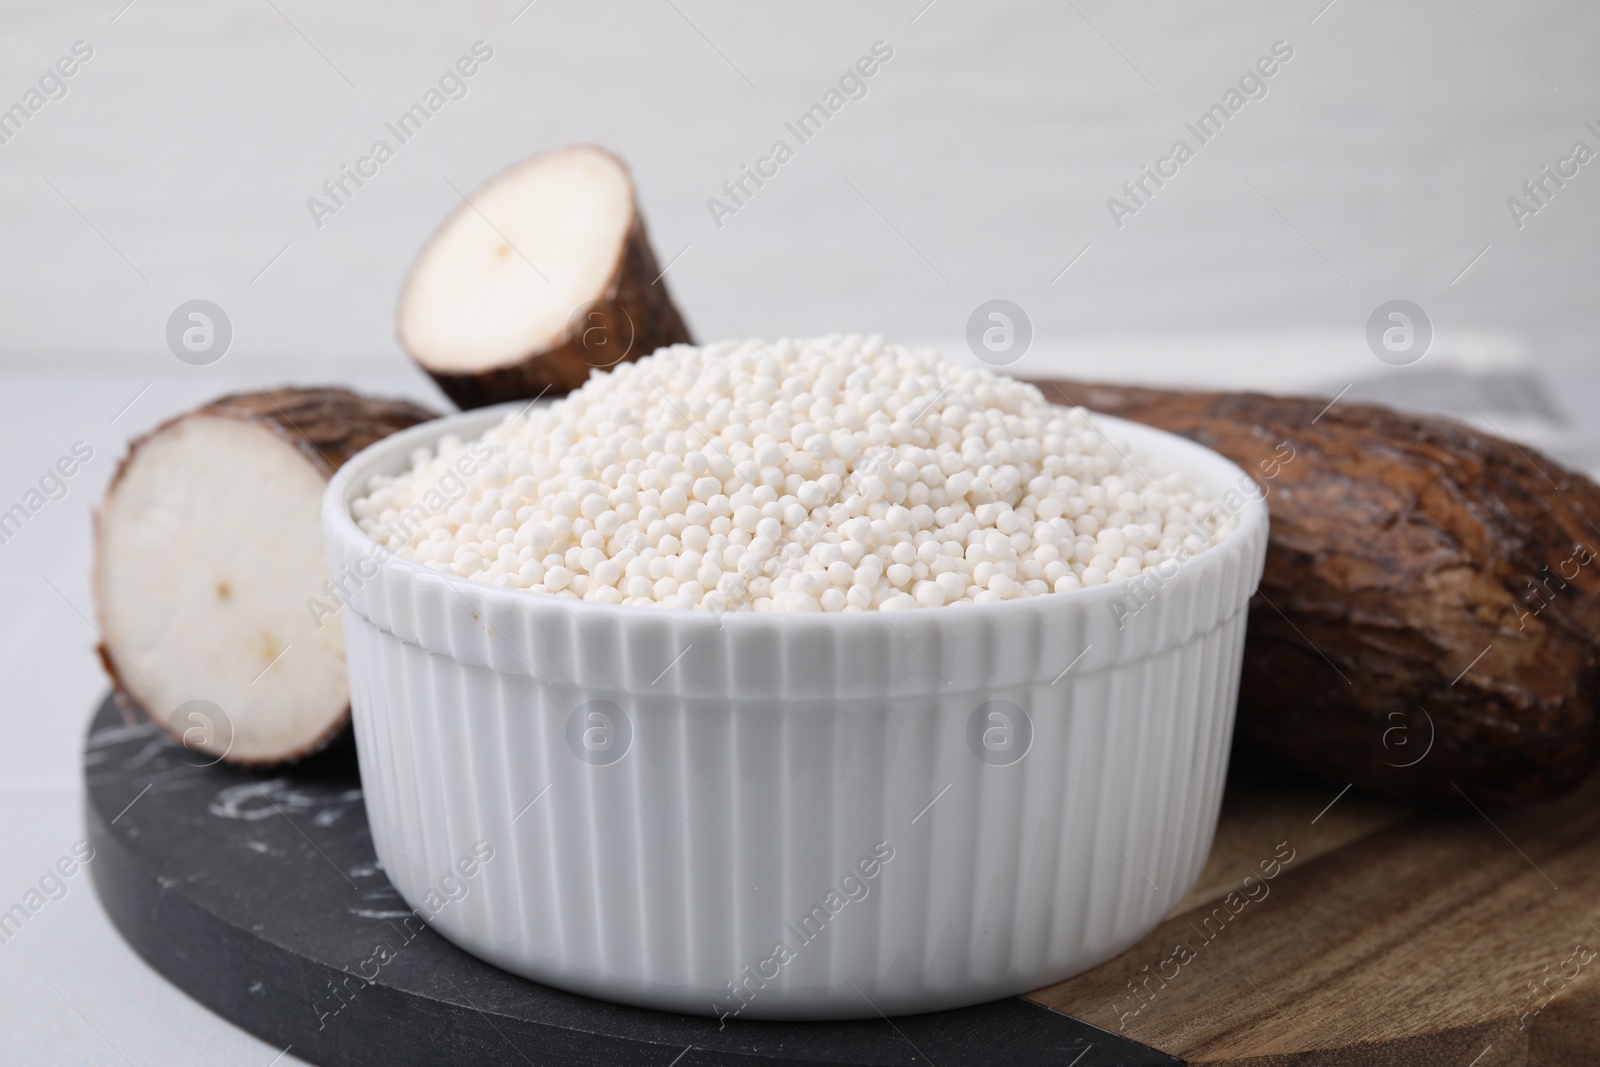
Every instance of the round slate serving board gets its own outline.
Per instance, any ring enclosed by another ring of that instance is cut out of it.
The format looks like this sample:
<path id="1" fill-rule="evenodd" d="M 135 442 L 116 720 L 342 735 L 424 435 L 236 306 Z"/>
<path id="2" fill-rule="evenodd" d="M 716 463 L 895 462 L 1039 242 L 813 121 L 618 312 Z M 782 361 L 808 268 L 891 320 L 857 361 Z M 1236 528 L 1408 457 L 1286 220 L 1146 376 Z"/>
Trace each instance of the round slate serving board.
<path id="1" fill-rule="evenodd" d="M 419 924 L 382 872 L 370 838 L 353 750 L 346 744 L 285 771 L 256 773 L 206 762 L 106 699 L 91 724 L 85 746 L 88 836 L 97 853 L 90 869 L 103 906 L 125 939 L 157 972 L 226 1019 L 309 1062 L 337 1067 L 440 1064 L 725 1067 L 772 1064 L 1117 1067 L 1180 1063 L 1171 1057 L 1021 998 L 936 1014 L 842 1023 L 727 1022 L 609 1004 L 526 981 L 470 956 Z"/>

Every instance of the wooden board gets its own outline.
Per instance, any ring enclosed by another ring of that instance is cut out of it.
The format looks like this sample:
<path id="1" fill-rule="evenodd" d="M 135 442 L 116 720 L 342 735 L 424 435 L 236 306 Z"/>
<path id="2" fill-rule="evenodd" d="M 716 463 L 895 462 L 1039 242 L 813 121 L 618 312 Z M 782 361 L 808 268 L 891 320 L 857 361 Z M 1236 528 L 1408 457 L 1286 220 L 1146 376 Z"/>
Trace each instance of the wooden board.
<path id="1" fill-rule="evenodd" d="M 1159 928 L 1128 952 L 1092 971 L 1030 995 L 1037 1002 L 1198 1064 L 1454 1064 L 1475 1067 L 1600 1063 L 1600 778 L 1561 802 L 1517 809 L 1426 810 L 1235 767 L 1218 836 L 1200 883 Z M 1293 858 L 1266 881 L 1261 866 L 1291 851 Z"/>

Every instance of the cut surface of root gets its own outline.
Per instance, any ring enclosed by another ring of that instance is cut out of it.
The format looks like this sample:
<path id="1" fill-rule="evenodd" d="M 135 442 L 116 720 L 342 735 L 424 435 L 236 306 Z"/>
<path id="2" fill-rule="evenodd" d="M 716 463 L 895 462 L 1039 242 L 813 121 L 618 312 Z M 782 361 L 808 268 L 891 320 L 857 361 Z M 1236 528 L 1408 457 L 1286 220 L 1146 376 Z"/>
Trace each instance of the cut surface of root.
<path id="1" fill-rule="evenodd" d="M 103 635 L 102 657 L 120 690 L 154 722 L 198 752 L 243 764 L 270 764 L 313 752 L 342 730 L 349 717 L 342 623 L 336 613 L 312 611 L 313 602 L 339 607 L 324 588 L 328 573 L 320 523 L 320 502 L 334 465 L 362 446 L 430 414 L 411 404 L 372 400 L 336 390 L 280 390 L 275 393 L 229 398 L 171 421 L 134 443 L 106 494 L 97 518 L 94 584 Z"/>
<path id="2" fill-rule="evenodd" d="M 550 392 L 557 396 L 581 385 L 592 372 L 690 338 L 669 296 L 637 208 L 633 183 L 625 167 L 609 152 L 590 146 L 574 146 L 526 160 L 496 175 L 459 205 L 421 251 L 402 290 L 398 332 L 404 348 L 460 406 L 471 407 Z"/>

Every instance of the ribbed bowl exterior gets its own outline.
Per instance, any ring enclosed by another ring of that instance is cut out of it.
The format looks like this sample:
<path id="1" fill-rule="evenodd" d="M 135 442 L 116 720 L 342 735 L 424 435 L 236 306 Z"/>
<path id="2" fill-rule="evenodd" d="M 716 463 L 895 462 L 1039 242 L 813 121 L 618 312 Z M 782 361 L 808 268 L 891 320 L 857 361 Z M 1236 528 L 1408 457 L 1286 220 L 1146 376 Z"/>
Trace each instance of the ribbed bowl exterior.
<path id="1" fill-rule="evenodd" d="M 474 437 L 506 413 L 490 409 L 415 427 L 356 456 L 330 487 L 323 510 L 330 568 L 350 596 L 343 614 L 362 782 L 377 852 L 397 890 L 452 942 L 500 967 L 564 989 L 652 1008 L 744 1018 L 846 1018 L 936 1010 L 1011 995 L 1059 980 L 1113 956 L 1156 925 L 1198 877 L 1215 829 L 1234 713 L 1248 602 L 1259 579 L 1268 535 L 1264 501 L 1241 496 L 1236 531 L 1136 599 L 1123 584 L 984 606 L 841 615 L 694 612 L 583 603 L 476 584 L 378 554 L 349 518 L 349 502 L 372 474 L 404 470 L 410 451 L 448 432 Z M 1099 415 L 1102 426 L 1217 493 L 1249 483 L 1240 470 L 1199 445 Z"/>

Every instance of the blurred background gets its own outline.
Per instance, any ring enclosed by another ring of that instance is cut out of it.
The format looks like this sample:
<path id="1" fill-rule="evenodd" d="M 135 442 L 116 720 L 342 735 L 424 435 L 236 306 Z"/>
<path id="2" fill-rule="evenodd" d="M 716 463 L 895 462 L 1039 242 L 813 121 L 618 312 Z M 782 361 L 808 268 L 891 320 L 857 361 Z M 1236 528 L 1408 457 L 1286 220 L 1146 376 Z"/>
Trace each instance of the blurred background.
<path id="1" fill-rule="evenodd" d="M 178 302 L 204 296 L 227 309 L 237 332 L 230 358 L 270 375 L 282 359 L 392 361 L 394 296 L 410 256 L 464 192 L 513 159 L 574 140 L 607 144 L 631 163 L 663 261 L 685 251 L 668 276 L 702 337 L 868 330 L 899 336 L 959 336 L 971 306 L 1000 295 L 1030 311 L 1042 346 L 1082 352 L 1079 371 L 1097 371 L 1095 338 L 1326 333 L 1355 339 L 1375 305 L 1400 296 L 1425 307 L 1448 344 L 1519 353 L 1545 367 L 1583 365 L 1599 309 L 1587 298 L 1598 200 L 1585 169 L 1519 230 L 1505 202 L 1581 138 L 1593 146 L 1600 15 L 1591 5 L 1470 0 L 1128 5 L 1108 2 L 744 5 L 688 0 L 627 3 L 315 4 L 278 0 L 221 6 L 166 0 L 12 7 L 0 47 L 0 105 L 13 103 L 78 39 L 95 54 L 3 148 L 5 367 L 54 369 L 67 360 L 122 370 L 166 365 L 163 323 Z M 894 49 L 881 74 L 736 215 L 716 226 L 705 202 L 757 156 L 878 39 Z M 338 214 L 315 223 L 305 202 L 360 155 L 478 39 L 495 56 Z M 1294 55 L 1225 129 L 1119 229 L 1105 203 L 1158 157 L 1280 40 Z"/>
<path id="2" fill-rule="evenodd" d="M 94 452 L 67 490 L 0 547 L 0 665 L 7 744 L 0 747 L 0 898 L 8 900 L 79 836 L 79 734 L 105 683 L 93 660 L 87 569 L 90 511 L 131 435 L 224 390 L 333 381 L 447 404 L 394 342 L 395 298 L 411 257 L 462 196 L 512 160 L 573 141 L 608 145 L 631 165 L 666 278 L 698 339 L 856 331 L 936 344 L 967 360 L 967 320 L 986 300 L 1011 300 L 1032 321 L 1032 342 L 1010 373 L 1316 393 L 1452 414 L 1541 447 L 1579 469 L 1599 469 L 1596 270 L 1600 174 L 1600 9 L 1568 0 L 1521 5 L 1505 0 L 1306 0 L 1215 4 L 921 0 L 740 4 L 717 0 L 310 4 L 304 0 L 100 0 L 5 7 L 0 42 L 0 348 L 0 509 L 19 501 L 47 467 L 81 440 Z M 108 1062 L 113 1047 L 140 1063 L 161 1060 L 179 1040 L 198 1042 L 195 1062 L 266 1062 L 273 1053 L 164 986 L 115 939 L 81 878 L 49 918 L 0 951 L 0 1029 L 52 1062 Z M 169 316 L 197 298 L 220 306 L 233 334 L 224 358 L 203 367 L 179 362 L 166 342 Z M 1385 361 L 1367 339 L 1373 312 L 1397 298 L 1415 303 L 1432 329 L 1427 348 Z M 787 128 L 880 41 L 893 57 L 804 145 Z M 493 53 L 405 144 L 386 129 L 479 41 Z M 707 204 L 781 137 L 795 154 L 731 215 Z M 382 138 L 396 152 L 330 215 L 307 205 Z M 1126 191 L 1183 139 L 1194 152 L 1163 184 Z M 1229 119 L 1203 142 L 1187 127 L 1220 103 Z M 1275 72 L 1240 85 L 1270 55 Z"/>

